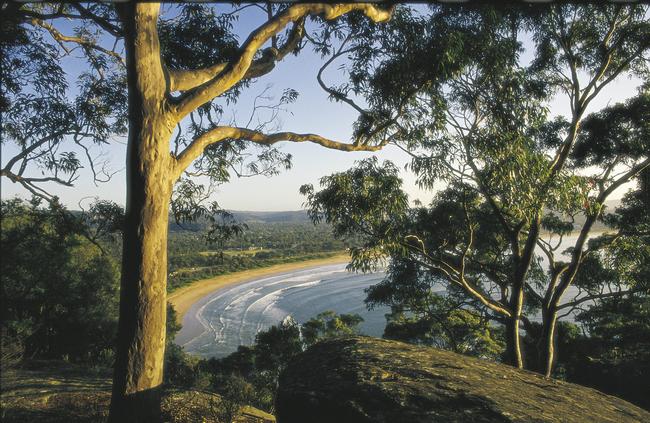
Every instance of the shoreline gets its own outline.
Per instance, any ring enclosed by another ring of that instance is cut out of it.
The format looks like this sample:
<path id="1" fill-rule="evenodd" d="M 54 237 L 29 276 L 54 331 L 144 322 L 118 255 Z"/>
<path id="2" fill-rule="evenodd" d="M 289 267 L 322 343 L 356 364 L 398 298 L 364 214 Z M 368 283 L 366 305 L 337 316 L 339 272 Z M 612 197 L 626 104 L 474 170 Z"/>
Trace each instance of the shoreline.
<path id="1" fill-rule="evenodd" d="M 217 276 L 207 279 L 199 280 L 178 289 L 168 295 L 167 299 L 173 306 L 177 315 L 177 321 L 185 326 L 185 319 L 187 312 L 196 304 L 206 297 L 220 290 L 262 278 L 274 276 L 293 271 L 306 269 L 313 267 L 345 263 L 349 261 L 349 256 L 346 252 L 331 257 L 315 259 L 272 265 L 267 267 L 245 270 Z"/>

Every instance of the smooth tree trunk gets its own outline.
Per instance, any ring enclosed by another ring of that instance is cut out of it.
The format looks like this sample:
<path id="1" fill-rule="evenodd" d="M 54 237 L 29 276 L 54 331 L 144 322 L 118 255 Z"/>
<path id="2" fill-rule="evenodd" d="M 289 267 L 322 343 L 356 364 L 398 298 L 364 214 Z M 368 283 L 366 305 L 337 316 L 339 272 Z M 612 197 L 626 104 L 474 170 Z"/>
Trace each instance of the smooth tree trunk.
<path id="1" fill-rule="evenodd" d="M 222 90 L 226 90 L 244 76 L 246 72 L 237 72 L 249 67 L 254 60 L 254 54 L 269 34 L 296 20 L 296 16 L 289 14 L 277 21 L 270 21 L 270 26 L 250 39 L 250 50 L 246 50 L 228 78 L 222 79 L 216 88 L 207 83 L 192 96 L 181 100 L 168 98 L 167 93 L 171 92 L 173 78 L 166 73 L 162 62 L 157 27 L 160 4 L 154 3 L 122 2 L 115 5 L 123 27 L 127 69 L 129 136 L 127 151 L 127 192 L 117 348 L 109 421 L 113 423 L 132 422 L 156 422 L 160 420 L 160 392 L 163 376 L 166 324 L 167 240 L 169 206 L 174 182 L 205 142 L 217 142 L 209 138 L 197 139 L 177 158 L 170 153 L 170 139 L 176 125 L 188 111 L 189 105 L 197 107 Z M 341 144 L 311 135 L 279 133 L 275 136 L 298 141 L 313 140 L 324 146 L 349 151 L 359 150 L 358 146 Z M 378 22 L 385 21 L 390 14 L 365 7 L 364 12 Z M 292 10 L 296 13 L 317 13 L 320 5 L 304 5 Z M 329 11 L 331 18 L 348 12 L 346 6 Z M 261 144 L 277 142 L 271 137 Z M 369 152 L 382 147 L 368 147 Z M 228 128 L 237 133 L 236 128 Z"/>
<path id="2" fill-rule="evenodd" d="M 543 373 L 547 377 L 551 377 L 555 367 L 556 357 L 555 353 L 557 341 L 556 327 L 557 323 L 557 311 L 553 306 L 551 309 L 543 310 L 542 321 L 543 324 L 541 336 L 541 347 L 540 362 L 539 364 Z"/>
<path id="3" fill-rule="evenodd" d="M 523 307 L 525 302 L 525 290 L 527 282 L 527 276 L 534 258 L 534 253 L 537 246 L 537 242 L 539 238 L 541 223 L 541 213 L 538 211 L 531 223 L 531 226 L 521 256 L 518 262 L 517 270 L 515 274 L 514 292 L 513 295 L 516 294 L 516 298 L 513 304 L 513 309 L 515 313 L 516 321 L 516 334 L 512 334 L 516 337 L 517 357 L 517 368 L 524 368 L 525 364 L 520 341 L 520 324 L 523 311 Z"/>
<path id="4" fill-rule="evenodd" d="M 551 377 L 554 371 L 556 362 L 557 330 L 557 321 L 559 308 L 561 300 L 569 287 L 573 284 L 580 269 L 584 254 L 583 249 L 587 241 L 592 228 L 602 210 L 599 205 L 599 210 L 595 213 L 589 214 L 586 219 L 581 230 L 572 252 L 568 268 L 562 277 L 559 285 L 542 311 L 543 323 L 541 338 L 543 350 L 541 354 L 542 358 L 540 366 L 543 366 L 543 372 L 546 377 Z M 606 197 L 600 198 L 601 206 Z"/>
<path id="5" fill-rule="evenodd" d="M 521 345 L 521 335 L 520 327 L 523 308 L 525 301 L 525 293 L 526 279 L 534 256 L 534 252 L 539 234 L 539 230 L 541 223 L 541 217 L 538 213 L 531 223 L 531 227 L 529 232 L 522 252 L 520 254 L 518 245 L 513 245 L 513 250 L 516 254 L 513 262 L 515 269 L 512 282 L 512 291 L 509 302 L 512 315 L 506 323 L 506 361 L 510 364 L 520 369 L 524 369 L 524 358 Z"/>
<path id="6" fill-rule="evenodd" d="M 511 365 L 520 369 L 524 368 L 524 363 L 521 345 L 520 323 L 520 319 L 523 302 L 523 290 L 513 293 L 510 308 L 514 311 L 513 316 L 506 321 L 506 363 Z"/>
<path id="7" fill-rule="evenodd" d="M 161 66 L 156 25 L 159 5 L 130 3 L 117 6 L 124 25 L 128 83 L 129 133 L 126 170 L 127 178 L 126 220 L 124 229 L 119 321 L 117 347 L 109 422 L 147 422 L 160 421 L 160 389 L 163 379 L 166 321 L 167 240 L 169 204 L 173 183 L 170 173 L 171 157 L 169 151 L 169 142 L 172 130 L 164 110 L 165 81 Z"/>

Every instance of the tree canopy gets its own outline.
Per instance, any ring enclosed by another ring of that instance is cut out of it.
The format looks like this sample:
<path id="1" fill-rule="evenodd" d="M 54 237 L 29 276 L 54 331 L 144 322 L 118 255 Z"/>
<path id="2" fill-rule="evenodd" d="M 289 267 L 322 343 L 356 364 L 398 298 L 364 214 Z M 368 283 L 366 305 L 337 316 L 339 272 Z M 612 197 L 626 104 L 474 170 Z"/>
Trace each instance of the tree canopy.
<path id="1" fill-rule="evenodd" d="M 318 193 L 311 185 L 301 188 L 313 219 L 331 222 L 337 235 L 361 234 L 363 246 L 352 251 L 352 269 L 368 270 L 388 256 L 392 260 L 385 286 L 406 287 L 405 268 L 411 275 L 428 274 L 431 281 L 444 281 L 464 294 L 470 310 L 474 304 L 506 326 L 506 360 L 520 367 L 524 365 L 520 340 L 520 326 L 538 340 L 539 357 L 529 357 L 529 366 L 550 375 L 554 367 L 555 321 L 574 305 L 625 292 L 627 287 L 610 278 L 587 284 L 578 272 L 604 244 L 587 242 L 597 221 L 604 219 L 605 202 L 616 189 L 638 177 L 649 165 L 646 125 L 639 118 L 644 115 L 647 87 L 641 85 L 637 96 L 588 115 L 586 109 L 606 85 L 625 74 L 647 77 L 648 31 L 645 6 L 620 6 L 554 5 L 539 13 L 534 9 L 506 12 L 484 5 L 462 13 L 455 9 L 436 8 L 427 19 L 433 35 L 442 27 L 450 39 L 457 39 L 465 56 L 453 77 L 442 84 L 413 85 L 415 107 L 403 118 L 411 124 L 408 137 L 395 143 L 412 157 L 411 167 L 423 187 L 432 188 L 441 180 L 448 187 L 436 193 L 430 205 L 410 208 L 394 166 L 370 160 L 359 163 L 356 168 L 323 178 Z M 550 119 L 547 109 L 551 96 L 565 94 L 571 114 Z M 421 38 L 400 47 L 411 55 L 405 62 L 418 64 L 426 56 Z M 527 34 L 534 40 L 535 56 L 529 64 L 521 63 L 522 34 Z M 413 276 L 413 291 L 431 292 L 432 283 L 422 276 Z M 383 300 L 398 308 L 418 304 L 391 297 L 385 290 Z M 578 231 L 567 257 L 563 253 L 570 232 Z M 542 314 L 542 334 L 530 318 Z M 567 302 L 568 288 L 577 289 L 579 295 Z M 375 91 L 390 96 L 388 88 L 379 86 Z M 438 65 L 435 55 L 428 67 Z"/>

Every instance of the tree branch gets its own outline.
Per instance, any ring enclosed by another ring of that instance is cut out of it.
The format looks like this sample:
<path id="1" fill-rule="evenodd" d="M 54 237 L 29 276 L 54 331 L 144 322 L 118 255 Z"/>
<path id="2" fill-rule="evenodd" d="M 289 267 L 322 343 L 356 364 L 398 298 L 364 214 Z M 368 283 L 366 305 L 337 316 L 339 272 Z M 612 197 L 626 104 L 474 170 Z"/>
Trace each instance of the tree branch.
<path id="1" fill-rule="evenodd" d="M 606 190 L 602 191 L 596 199 L 596 203 L 599 207 L 597 212 L 588 216 L 582 228 L 573 250 L 572 257 L 569 267 L 560 284 L 552 297 L 551 305 L 556 306 L 559 302 L 568 288 L 573 282 L 581 264 L 584 253 L 583 249 L 594 222 L 602 211 L 602 206 L 610 194 L 619 187 L 637 175 L 650 166 L 650 158 L 647 158 L 636 165 L 610 185 Z"/>
<path id="2" fill-rule="evenodd" d="M 322 79 L 322 75 L 325 69 L 336 59 L 344 54 L 349 53 L 355 50 L 355 48 L 352 48 L 343 50 L 345 43 L 343 43 L 340 47 L 338 51 L 333 54 L 323 65 L 319 70 L 317 74 L 317 81 L 323 90 L 327 92 L 331 96 L 335 99 L 346 103 L 352 107 L 361 114 L 364 115 L 370 114 L 366 110 L 359 106 L 352 100 L 342 93 L 326 85 Z"/>
<path id="3" fill-rule="evenodd" d="M 268 73 L 274 68 L 276 63 L 280 61 L 298 47 L 304 35 L 304 18 L 294 24 L 287 40 L 280 48 L 272 47 L 263 50 L 260 58 L 253 61 L 242 80 L 256 78 L 264 75 Z M 205 69 L 189 70 L 166 69 L 170 84 L 169 91 L 185 91 L 194 89 L 216 77 L 228 67 L 228 62 L 224 63 L 218 63 Z"/>
<path id="4" fill-rule="evenodd" d="M 323 15 L 324 19 L 331 20 L 355 10 L 361 11 L 374 22 L 384 22 L 391 18 L 392 8 L 388 10 L 380 9 L 373 5 L 364 3 L 356 4 L 299 4 L 291 6 L 268 21 L 255 30 L 243 44 L 237 57 L 223 68 L 219 68 L 220 72 L 208 81 L 187 92 L 179 98 L 175 108 L 178 120 L 182 118 L 201 105 L 220 95 L 246 77 L 258 51 L 267 41 L 277 34 L 291 22 L 299 22 L 309 15 Z"/>
<path id="5" fill-rule="evenodd" d="M 302 134 L 291 132 L 282 132 L 267 134 L 257 131 L 245 128 L 222 126 L 208 131 L 191 142 L 176 159 L 175 168 L 176 177 L 178 177 L 195 159 L 199 157 L 208 146 L 228 139 L 241 139 L 264 145 L 271 145 L 281 141 L 300 142 L 308 142 L 318 144 L 324 147 L 331 149 L 350 152 L 353 151 L 377 151 L 382 149 L 392 138 L 388 137 L 380 143 L 375 145 L 353 144 L 341 142 L 329 139 L 316 134 Z"/>
<path id="6" fill-rule="evenodd" d="M 630 293 L 635 292 L 632 290 L 628 290 L 626 291 L 620 291 L 598 294 L 590 295 L 559 305 L 557 308 L 558 311 L 566 308 L 573 307 L 577 306 L 587 301 L 594 300 L 602 299 L 620 296 Z"/>
<path id="7" fill-rule="evenodd" d="M 125 60 L 121 55 L 114 51 L 109 50 L 100 46 L 93 41 L 82 37 L 65 36 L 50 24 L 38 18 L 33 18 L 29 21 L 33 26 L 37 26 L 47 30 L 56 41 L 61 43 L 68 42 L 75 43 L 85 48 L 93 49 L 117 59 L 121 64 L 125 65 Z"/>
<path id="8" fill-rule="evenodd" d="M 54 182 L 69 187 L 73 187 L 72 181 L 77 178 L 71 177 L 68 181 L 55 177 L 33 178 L 27 178 L 16 174 L 6 169 L 2 169 L 0 172 L 0 176 L 6 177 L 14 183 L 17 183 L 21 185 L 35 196 L 42 198 L 49 202 L 53 201 L 56 197 L 43 189 L 36 185 L 37 183 Z"/>
<path id="9" fill-rule="evenodd" d="M 88 9 L 82 6 L 78 3 L 71 3 L 70 5 L 78 11 L 82 17 L 90 19 L 102 28 L 108 32 L 112 35 L 116 37 L 123 37 L 123 32 L 119 25 L 115 25 L 106 19 L 97 15 L 93 13 Z"/>
<path id="10" fill-rule="evenodd" d="M 28 147 L 27 147 L 10 159 L 6 164 L 4 170 L 10 172 L 11 169 L 19 160 L 27 158 L 27 156 L 40 147 L 46 143 L 67 134 L 67 131 L 63 130 L 54 133 L 35 142 Z"/>

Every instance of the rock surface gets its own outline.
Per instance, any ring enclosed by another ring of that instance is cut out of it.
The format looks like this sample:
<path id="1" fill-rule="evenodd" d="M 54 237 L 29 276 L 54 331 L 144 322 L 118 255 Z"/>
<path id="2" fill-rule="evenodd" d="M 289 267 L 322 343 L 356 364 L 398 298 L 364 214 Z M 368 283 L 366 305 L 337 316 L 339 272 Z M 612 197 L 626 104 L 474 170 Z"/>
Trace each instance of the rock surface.
<path id="1" fill-rule="evenodd" d="M 450 422 L 650 422 L 650 413 L 625 401 L 582 386 L 548 379 L 531 372 L 518 370 L 511 367 L 432 348 L 367 337 L 349 337 L 320 343 L 298 356 L 281 375 L 276 407 L 277 423 L 315 423 Z"/>

